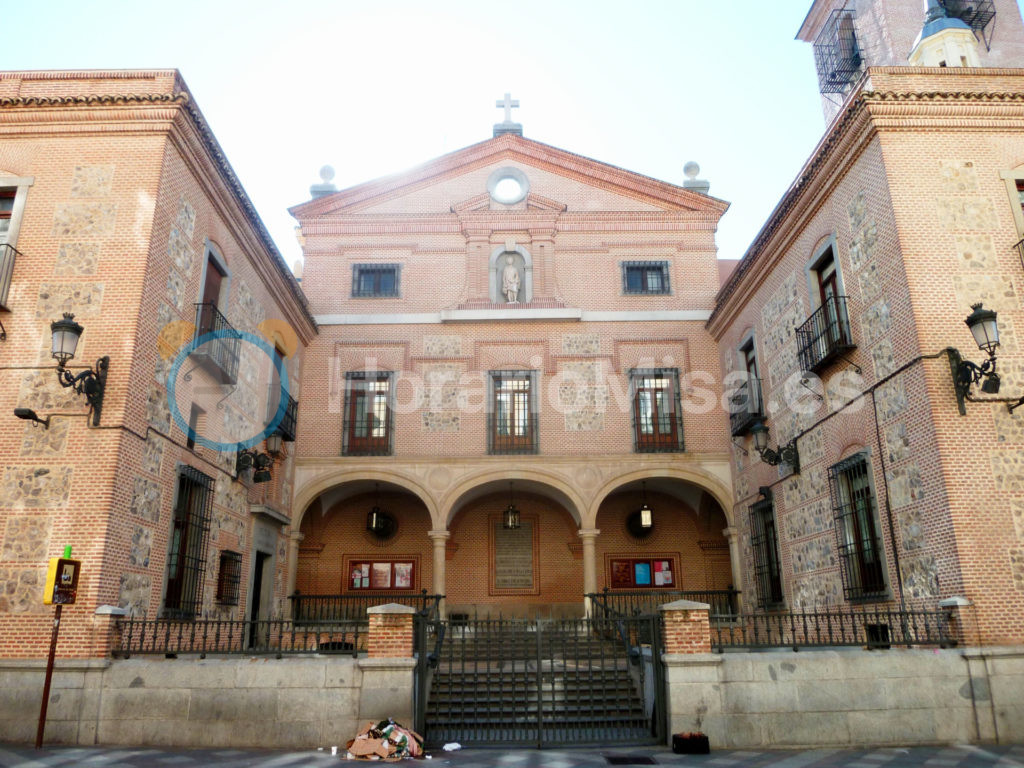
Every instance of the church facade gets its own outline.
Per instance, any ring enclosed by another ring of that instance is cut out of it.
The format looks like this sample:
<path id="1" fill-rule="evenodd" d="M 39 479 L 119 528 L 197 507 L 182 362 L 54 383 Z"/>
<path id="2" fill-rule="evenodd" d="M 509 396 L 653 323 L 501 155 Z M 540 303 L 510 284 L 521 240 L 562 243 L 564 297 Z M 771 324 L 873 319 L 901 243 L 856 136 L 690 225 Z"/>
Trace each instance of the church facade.
<path id="1" fill-rule="evenodd" d="M 293 526 L 296 533 L 295 587 L 299 593 L 345 594 L 396 587 L 445 595 L 449 615 L 583 615 L 585 594 L 611 589 L 724 591 L 738 583 L 730 555 L 731 501 L 728 440 L 712 372 L 718 368 L 715 347 L 705 327 L 720 282 L 713 233 L 727 206 L 699 184 L 686 189 L 640 176 L 524 138 L 516 123 L 497 124 L 494 137 L 403 174 L 320 196 L 291 210 L 300 223 L 304 254 L 303 285 L 321 332 L 308 352 L 301 399 Z M 375 532 L 367 519 L 373 509 L 387 517 L 387 529 Z M 696 388 L 704 391 L 701 407 L 694 407 Z M 506 518 L 511 506 L 518 518 L 513 527 Z"/>

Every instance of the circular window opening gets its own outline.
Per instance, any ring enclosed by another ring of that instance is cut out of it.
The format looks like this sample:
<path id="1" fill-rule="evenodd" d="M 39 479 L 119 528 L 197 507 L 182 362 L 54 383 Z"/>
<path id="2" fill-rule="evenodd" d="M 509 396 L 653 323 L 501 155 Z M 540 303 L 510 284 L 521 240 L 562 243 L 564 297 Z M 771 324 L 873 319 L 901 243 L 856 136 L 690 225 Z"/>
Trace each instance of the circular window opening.
<path id="1" fill-rule="evenodd" d="M 487 189 L 491 198 L 498 203 L 508 205 L 518 203 L 526 197 L 529 191 L 529 180 L 523 172 L 513 167 L 503 167 L 495 170 L 490 175 L 487 182 Z"/>
<path id="2" fill-rule="evenodd" d="M 494 189 L 493 197 L 500 202 L 507 203 L 518 201 L 522 196 L 522 186 L 516 179 L 509 177 L 500 179 Z"/>

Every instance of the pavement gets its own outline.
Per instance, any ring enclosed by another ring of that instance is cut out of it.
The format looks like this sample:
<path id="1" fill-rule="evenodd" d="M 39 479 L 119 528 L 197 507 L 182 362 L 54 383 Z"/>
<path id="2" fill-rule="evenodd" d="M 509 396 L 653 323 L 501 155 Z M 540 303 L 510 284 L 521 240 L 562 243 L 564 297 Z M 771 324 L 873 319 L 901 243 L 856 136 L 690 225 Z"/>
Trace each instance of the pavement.
<path id="1" fill-rule="evenodd" d="M 552 749 L 465 749 L 453 752 L 431 751 L 431 759 L 417 764 L 415 768 L 611 768 L 609 757 L 627 758 L 616 762 L 626 768 L 652 764 L 680 768 L 687 766 L 802 768 L 906 768 L 923 766 L 927 768 L 1024 768 L 1024 745 L 1000 746 L 949 745 L 930 747 L 756 751 L 752 750 L 714 750 L 708 755 L 677 755 L 663 747 Z M 330 750 L 280 751 L 228 749 L 200 750 L 100 747 L 51 747 L 37 751 L 29 747 L 0 744 L 0 765 L 4 768 L 52 768 L 56 767 L 109 768 L 205 768 L 209 766 L 217 768 L 279 768 L 300 767 L 325 768 L 343 763 L 353 768 L 361 764 L 330 755 Z"/>

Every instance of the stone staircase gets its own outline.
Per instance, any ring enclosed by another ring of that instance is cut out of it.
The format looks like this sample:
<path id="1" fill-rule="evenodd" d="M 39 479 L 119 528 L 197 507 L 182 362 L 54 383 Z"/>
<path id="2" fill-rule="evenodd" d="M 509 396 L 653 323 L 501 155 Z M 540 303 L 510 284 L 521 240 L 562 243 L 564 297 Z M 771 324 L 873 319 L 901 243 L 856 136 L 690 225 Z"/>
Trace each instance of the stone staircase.
<path id="1" fill-rule="evenodd" d="M 617 637 L 581 631 L 581 622 L 531 624 L 527 622 L 479 622 L 449 627 L 429 689 L 425 737 L 431 745 L 455 741 L 465 744 L 506 743 L 560 745 L 607 743 L 639 743 L 651 740 L 651 729 L 641 690 L 642 667 L 630 661 L 624 643 Z"/>

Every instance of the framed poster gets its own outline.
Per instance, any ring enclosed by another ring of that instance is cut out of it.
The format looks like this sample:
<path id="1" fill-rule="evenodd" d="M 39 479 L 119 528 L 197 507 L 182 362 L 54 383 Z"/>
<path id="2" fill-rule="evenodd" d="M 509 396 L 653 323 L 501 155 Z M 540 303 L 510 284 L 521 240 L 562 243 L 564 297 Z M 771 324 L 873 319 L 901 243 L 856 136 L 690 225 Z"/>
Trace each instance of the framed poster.
<path id="1" fill-rule="evenodd" d="M 418 569 L 418 556 L 407 556 L 402 558 L 365 560 L 357 559 L 350 560 L 345 570 L 347 577 L 343 585 L 343 591 L 377 591 L 414 590 L 416 586 L 416 573 Z"/>
<path id="2" fill-rule="evenodd" d="M 627 590 L 631 589 L 678 588 L 675 572 L 676 568 L 677 556 L 673 554 L 661 554 L 650 557 L 619 557 L 606 555 L 606 563 L 607 583 L 609 588 Z"/>

